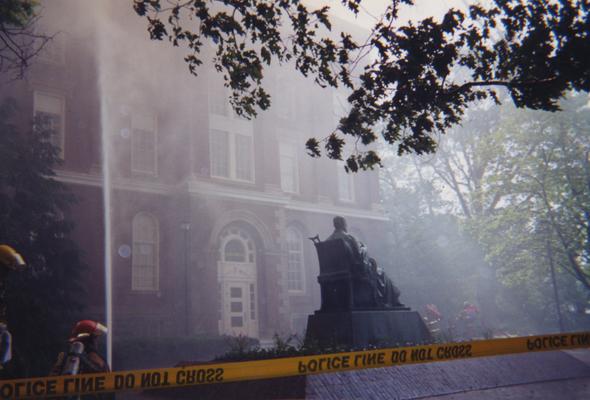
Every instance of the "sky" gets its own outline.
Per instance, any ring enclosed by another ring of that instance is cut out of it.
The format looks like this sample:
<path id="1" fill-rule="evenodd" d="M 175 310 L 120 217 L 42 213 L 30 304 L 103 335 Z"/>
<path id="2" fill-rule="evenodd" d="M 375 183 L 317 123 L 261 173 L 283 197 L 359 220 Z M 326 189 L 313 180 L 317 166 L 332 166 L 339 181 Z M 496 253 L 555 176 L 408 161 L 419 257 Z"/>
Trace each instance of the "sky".
<path id="1" fill-rule="evenodd" d="M 357 24 L 368 29 L 370 28 L 383 13 L 388 5 L 392 1 L 384 0 L 366 0 L 361 3 L 360 12 L 356 17 L 341 4 L 341 0 L 326 0 L 324 3 L 329 5 L 332 9 L 332 13 L 338 17 Z M 466 3 L 471 2 L 468 0 L 416 0 L 414 6 L 404 6 L 400 11 L 400 22 L 405 22 L 411 19 L 421 19 L 430 16 L 441 16 L 450 8 L 464 8 Z"/>

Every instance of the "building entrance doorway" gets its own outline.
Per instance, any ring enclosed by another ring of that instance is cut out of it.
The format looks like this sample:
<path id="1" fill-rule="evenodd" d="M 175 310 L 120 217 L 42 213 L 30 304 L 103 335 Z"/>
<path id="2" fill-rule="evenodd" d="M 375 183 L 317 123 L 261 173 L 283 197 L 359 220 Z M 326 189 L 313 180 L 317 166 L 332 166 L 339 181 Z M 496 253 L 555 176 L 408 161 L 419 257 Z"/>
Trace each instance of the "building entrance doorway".
<path id="1" fill-rule="evenodd" d="M 219 330 L 220 334 L 233 335 L 243 335 L 254 338 L 258 338 L 257 279 L 256 254 L 254 241 L 247 232 L 237 227 L 228 227 L 220 235 L 221 247 L 220 261 L 218 263 L 218 279 L 220 291 L 220 309 Z"/>

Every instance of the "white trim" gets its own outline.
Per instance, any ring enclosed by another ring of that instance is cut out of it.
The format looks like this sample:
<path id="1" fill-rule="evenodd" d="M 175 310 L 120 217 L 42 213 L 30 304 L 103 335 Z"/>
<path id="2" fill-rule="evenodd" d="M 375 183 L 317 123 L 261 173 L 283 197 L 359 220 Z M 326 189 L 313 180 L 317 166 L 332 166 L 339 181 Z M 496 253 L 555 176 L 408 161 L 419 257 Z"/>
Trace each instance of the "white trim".
<path id="1" fill-rule="evenodd" d="M 117 190 L 123 190 L 155 194 L 168 194 L 173 193 L 179 190 L 185 190 L 182 184 L 174 185 L 168 185 L 156 182 L 147 182 L 142 180 L 125 178 L 113 178 L 112 187 Z M 58 170 L 56 173 L 56 180 L 68 184 L 87 186 L 102 187 L 103 185 L 103 179 L 101 174 L 90 174 L 71 171 Z"/>
<path id="2" fill-rule="evenodd" d="M 380 221 L 388 221 L 389 219 L 384 214 L 361 209 L 357 210 L 346 207 L 336 206 L 327 206 L 306 202 L 291 202 L 291 204 L 287 204 L 285 208 L 289 210 L 316 213 L 321 214 L 336 215 Z"/>
<path id="3" fill-rule="evenodd" d="M 370 210 L 356 209 L 344 206 L 327 205 L 298 200 L 292 200 L 288 195 L 282 194 L 261 192 L 234 187 L 228 187 L 209 182 L 205 182 L 197 180 L 192 180 L 188 182 L 188 190 L 191 195 L 201 195 L 205 197 L 215 197 L 236 199 L 258 203 L 264 203 L 280 205 L 289 210 L 310 212 L 322 214 L 337 215 L 383 221 L 388 221 L 388 218 L 382 213 Z"/>
<path id="4" fill-rule="evenodd" d="M 193 179 L 176 185 L 167 185 L 154 182 L 149 182 L 127 179 L 115 178 L 113 184 L 114 189 L 156 194 L 170 195 L 179 191 L 185 191 L 194 196 L 198 196 L 228 199 L 237 199 L 259 204 L 262 203 L 271 204 L 284 207 L 286 210 L 315 213 L 317 214 L 340 215 L 347 217 L 361 218 L 379 221 L 388 221 L 388 217 L 378 210 L 353 209 L 349 207 L 321 204 L 298 200 L 291 200 L 289 196 L 276 191 L 270 192 L 262 192 L 227 186 Z M 87 186 L 102 187 L 102 176 L 98 174 L 90 174 L 59 170 L 55 178 L 63 183 Z"/>
<path id="5" fill-rule="evenodd" d="M 217 248 L 220 235 L 223 231 L 234 223 L 239 222 L 243 222 L 254 228 L 254 230 L 262 241 L 262 249 L 268 252 L 268 249 L 273 249 L 275 236 L 272 236 L 267 227 L 259 218 L 256 214 L 248 210 L 242 209 L 234 209 L 225 212 L 219 216 L 216 220 L 209 239 L 209 248 Z"/>
<path id="6" fill-rule="evenodd" d="M 70 184 L 80 185 L 85 186 L 89 186 L 102 187 L 102 176 L 95 174 L 80 173 L 71 171 L 59 170 L 54 171 L 56 174 L 55 179 L 63 183 Z"/>

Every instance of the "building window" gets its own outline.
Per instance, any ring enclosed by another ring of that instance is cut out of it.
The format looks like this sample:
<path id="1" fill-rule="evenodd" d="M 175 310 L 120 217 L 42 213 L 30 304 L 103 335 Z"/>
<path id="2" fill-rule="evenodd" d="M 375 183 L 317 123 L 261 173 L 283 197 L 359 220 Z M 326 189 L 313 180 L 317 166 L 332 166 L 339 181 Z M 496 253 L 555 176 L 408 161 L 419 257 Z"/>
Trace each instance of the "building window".
<path id="1" fill-rule="evenodd" d="M 48 64 L 59 65 L 61 66 L 65 64 L 65 58 L 66 48 L 65 35 L 63 32 L 55 35 L 47 42 L 44 45 L 39 52 L 37 60 L 43 63 Z M 47 32 L 40 32 L 41 35 L 47 35 Z"/>
<path id="2" fill-rule="evenodd" d="M 209 87 L 209 111 L 213 114 L 229 117 L 231 114 L 230 109 L 230 105 L 228 96 L 229 92 L 227 88 L 225 88 L 221 82 L 211 80 Z"/>
<path id="3" fill-rule="evenodd" d="M 132 116 L 132 146 L 131 157 L 132 171 L 135 172 L 155 175 L 157 172 L 157 126 L 155 116 L 148 114 L 143 114 L 139 113 Z"/>
<path id="4" fill-rule="evenodd" d="M 281 187 L 283 191 L 291 193 L 299 193 L 299 174 L 297 153 L 295 144 L 290 143 L 280 143 L 280 161 L 281 183 Z"/>
<path id="5" fill-rule="evenodd" d="M 277 102 L 273 106 L 276 110 L 277 116 L 287 120 L 292 120 L 296 119 L 296 114 L 297 110 L 296 103 L 297 98 L 296 95 L 296 83 L 289 79 L 286 74 L 281 74 L 277 76 L 276 85 L 276 90 L 277 94 L 272 98 Z"/>
<path id="6" fill-rule="evenodd" d="M 354 181 L 352 173 L 347 173 L 344 168 L 344 162 L 337 162 L 338 186 L 339 200 L 345 202 L 354 202 L 355 198 L 354 193 Z"/>
<path id="7" fill-rule="evenodd" d="M 255 248 L 254 243 L 250 236 L 243 230 L 236 227 L 231 227 L 224 230 L 220 236 L 222 244 L 221 246 L 222 252 L 222 260 L 226 262 L 251 263 L 255 263 Z"/>
<path id="8" fill-rule="evenodd" d="M 233 137 L 235 141 L 235 178 L 239 180 L 252 181 L 252 137 L 240 134 L 234 134 Z"/>
<path id="9" fill-rule="evenodd" d="M 212 176 L 228 178 L 230 177 L 229 170 L 229 132 L 213 129 L 212 128 L 210 136 L 211 172 Z"/>
<path id="10" fill-rule="evenodd" d="M 302 237 L 299 231 L 291 227 L 286 230 L 288 263 L 287 274 L 287 282 L 288 290 L 292 292 L 304 292 L 304 279 L 303 244 Z"/>
<path id="11" fill-rule="evenodd" d="M 350 110 L 350 105 L 347 98 L 346 94 L 340 90 L 334 90 L 332 93 L 332 111 L 335 125 L 338 125 L 341 119 L 347 116 Z"/>
<path id="12" fill-rule="evenodd" d="M 132 255 L 132 290 L 137 291 L 157 291 L 159 287 L 159 241 L 158 222 L 154 217 L 144 213 L 139 213 L 134 217 L 132 225 L 133 246 Z"/>
<path id="13" fill-rule="evenodd" d="M 216 129 L 210 129 L 210 150 L 211 176 L 249 182 L 254 182 L 253 143 L 253 136 Z"/>
<path id="14" fill-rule="evenodd" d="M 209 110 L 210 114 L 223 117 L 230 120 L 238 120 L 245 121 L 248 119 L 243 115 L 238 115 L 232 106 L 230 99 L 232 93 L 229 88 L 224 86 L 223 82 L 218 80 L 209 80 L 209 89 L 208 96 Z"/>
<path id="15" fill-rule="evenodd" d="M 48 93 L 34 92 L 34 112 L 36 127 L 40 132 L 46 133 L 48 142 L 59 149 L 59 154 L 60 158 L 64 159 L 65 138 L 64 131 L 65 101 L 63 97 L 58 95 Z"/>
<path id="16" fill-rule="evenodd" d="M 246 262 L 246 249 L 244 243 L 240 240 L 234 238 L 227 242 L 225 246 L 225 261 L 236 262 Z"/>

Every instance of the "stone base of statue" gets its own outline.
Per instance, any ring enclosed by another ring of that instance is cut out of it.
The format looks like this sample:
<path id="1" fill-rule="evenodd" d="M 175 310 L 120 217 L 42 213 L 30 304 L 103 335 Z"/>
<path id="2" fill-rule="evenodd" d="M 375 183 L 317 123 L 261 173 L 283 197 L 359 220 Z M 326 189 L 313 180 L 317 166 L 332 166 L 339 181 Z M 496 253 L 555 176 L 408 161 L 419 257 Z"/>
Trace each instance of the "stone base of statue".
<path id="1" fill-rule="evenodd" d="M 396 309 L 372 310 L 358 310 L 327 312 L 317 311 L 308 317 L 306 336 L 306 342 L 312 345 L 317 345 L 323 348 L 330 347 L 337 348 L 341 347 L 355 349 L 365 348 L 370 346 L 385 347 L 425 343 L 431 341 L 430 333 L 420 314 L 405 307 L 400 307 Z"/>

